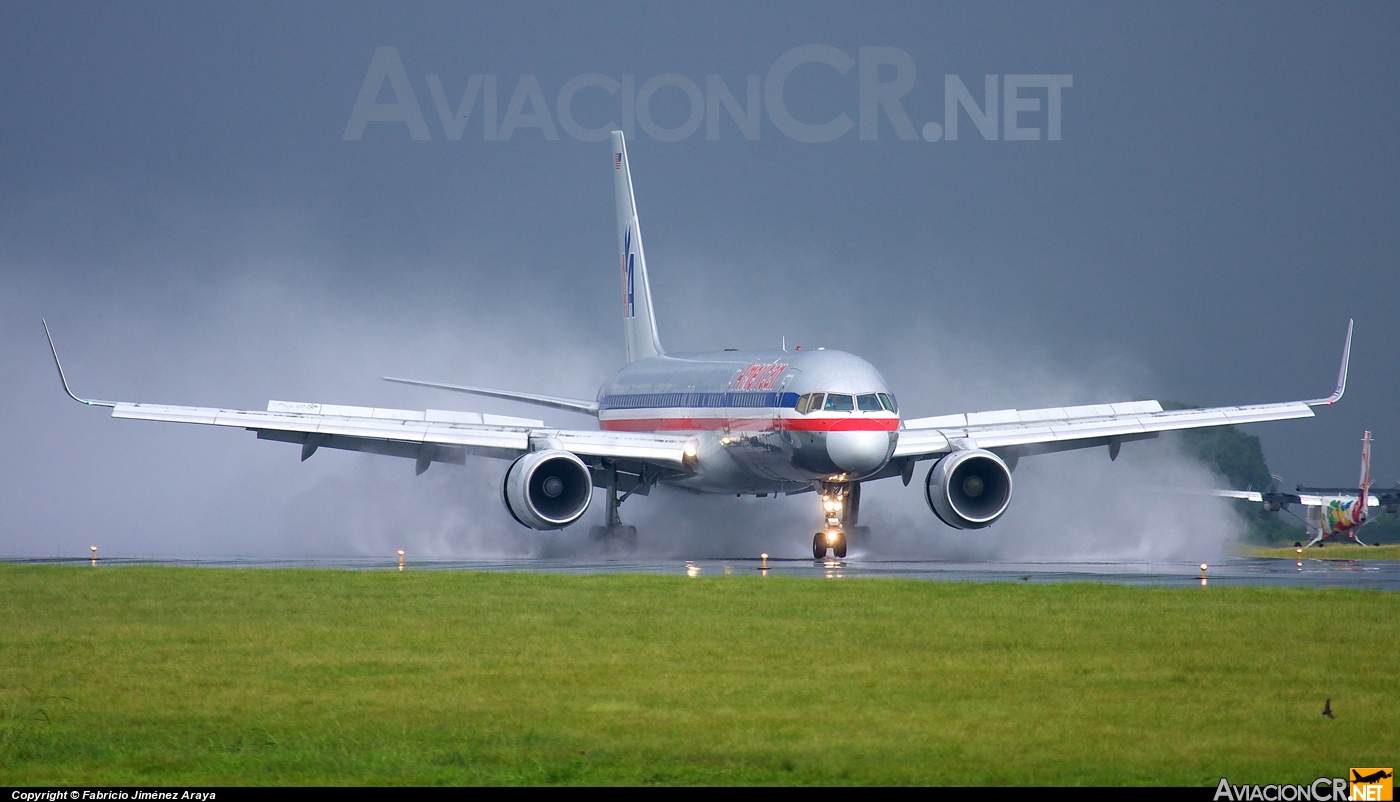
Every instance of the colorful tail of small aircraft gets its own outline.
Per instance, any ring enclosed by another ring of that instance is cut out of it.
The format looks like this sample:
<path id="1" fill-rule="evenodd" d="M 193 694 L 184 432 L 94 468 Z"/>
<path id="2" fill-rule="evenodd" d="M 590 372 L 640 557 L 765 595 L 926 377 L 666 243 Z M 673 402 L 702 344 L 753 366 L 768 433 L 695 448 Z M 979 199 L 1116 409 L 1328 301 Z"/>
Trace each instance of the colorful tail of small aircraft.
<path id="1" fill-rule="evenodd" d="M 1366 545 L 1357 536 L 1357 532 L 1373 519 L 1368 516 L 1369 508 L 1379 507 L 1383 513 L 1393 514 L 1400 511 L 1400 487 L 1385 490 L 1378 494 L 1371 494 L 1372 481 L 1370 468 L 1372 436 L 1370 431 L 1365 431 L 1362 440 L 1362 455 L 1360 479 L 1356 488 L 1328 488 L 1297 486 L 1294 493 L 1281 492 L 1278 488 L 1278 476 L 1269 492 L 1224 490 L 1214 491 L 1219 496 L 1263 503 L 1266 510 L 1292 512 L 1291 505 L 1299 505 L 1308 508 L 1306 518 L 1301 518 L 1312 537 L 1307 546 L 1322 544 L 1326 539 L 1344 536 L 1362 545 Z"/>

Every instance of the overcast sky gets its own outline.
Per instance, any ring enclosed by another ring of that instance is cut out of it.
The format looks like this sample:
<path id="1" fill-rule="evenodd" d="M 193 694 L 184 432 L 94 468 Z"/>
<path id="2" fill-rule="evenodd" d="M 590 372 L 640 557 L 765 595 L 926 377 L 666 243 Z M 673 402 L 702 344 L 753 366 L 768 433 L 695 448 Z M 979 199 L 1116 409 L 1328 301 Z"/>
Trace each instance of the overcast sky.
<path id="1" fill-rule="evenodd" d="M 123 554 L 354 553 L 382 548 L 384 523 L 367 542 L 347 533 L 366 518 L 406 522 L 444 496 L 460 500 L 453 516 L 504 521 L 493 487 L 504 464 L 437 468 L 415 481 L 409 462 L 338 452 L 298 464 L 296 449 L 241 432 L 112 420 L 61 397 L 38 322 L 48 317 L 78 393 L 123 400 L 262 408 L 268 398 L 541 415 L 527 408 L 381 383 L 384 374 L 587 397 L 623 362 L 609 147 L 591 134 L 619 123 L 633 135 L 629 149 L 662 341 L 670 351 L 805 344 L 854 351 L 883 371 L 908 415 L 1158 397 L 1214 405 L 1314 398 L 1331 392 L 1348 317 L 1357 323 L 1348 396 L 1311 420 L 1249 426 L 1289 485 L 1355 482 L 1362 430 L 1374 431 L 1377 483 L 1400 481 L 1400 423 L 1396 417 L 1400 222 L 1396 35 L 1400 11 L 1394 4 L 573 4 L 6 4 L 0 42 L 0 554 L 68 554 L 99 538 Z M 443 554 L 459 551 L 461 521 L 434 515 Z M 552 424 L 589 427 L 591 419 L 549 412 Z"/>

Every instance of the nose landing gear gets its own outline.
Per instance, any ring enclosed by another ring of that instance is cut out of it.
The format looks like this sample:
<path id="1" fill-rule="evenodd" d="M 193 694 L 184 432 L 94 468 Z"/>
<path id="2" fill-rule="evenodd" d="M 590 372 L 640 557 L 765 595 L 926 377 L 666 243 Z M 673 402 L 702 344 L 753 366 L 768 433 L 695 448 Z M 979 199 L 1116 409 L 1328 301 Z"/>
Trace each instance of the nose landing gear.
<path id="1" fill-rule="evenodd" d="M 857 525 L 859 512 L 860 490 L 859 482 L 822 485 L 821 490 L 822 506 L 826 521 L 826 529 L 815 534 L 813 542 L 813 555 L 816 560 L 826 559 L 828 549 L 836 559 L 844 559 L 848 551 L 848 532 L 859 529 Z"/>
<path id="2" fill-rule="evenodd" d="M 824 560 L 829 548 L 836 559 L 845 559 L 847 552 L 847 539 L 845 533 L 840 530 L 833 529 L 822 532 L 815 533 L 813 544 L 813 555 L 815 560 Z"/>

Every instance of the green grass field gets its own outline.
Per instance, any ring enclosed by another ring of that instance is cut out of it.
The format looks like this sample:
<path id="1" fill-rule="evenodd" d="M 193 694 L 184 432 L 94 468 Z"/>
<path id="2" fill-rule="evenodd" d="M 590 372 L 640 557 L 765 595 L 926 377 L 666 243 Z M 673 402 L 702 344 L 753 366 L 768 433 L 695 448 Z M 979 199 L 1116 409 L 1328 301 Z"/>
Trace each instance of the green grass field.
<path id="1" fill-rule="evenodd" d="M 1400 663 L 1400 594 L 1246 588 L 1153 589 L 1091 584 L 1028 585 L 760 577 L 580 576 L 486 573 L 0 565 L 0 784 L 720 783 L 1193 784 L 1306 781 L 1357 766 L 1393 766 L 1400 747 L 1395 669 Z M 1330 696 L 1336 720 L 1319 715 Z"/>
<path id="2" fill-rule="evenodd" d="M 1330 545 L 1320 549 L 1314 548 L 1304 549 L 1302 556 L 1306 559 L 1359 560 L 1400 560 L 1400 545 L 1364 546 L 1349 545 Z M 1244 547 L 1243 556 L 1297 560 L 1297 552 L 1293 546 L 1272 548 L 1264 547 Z"/>

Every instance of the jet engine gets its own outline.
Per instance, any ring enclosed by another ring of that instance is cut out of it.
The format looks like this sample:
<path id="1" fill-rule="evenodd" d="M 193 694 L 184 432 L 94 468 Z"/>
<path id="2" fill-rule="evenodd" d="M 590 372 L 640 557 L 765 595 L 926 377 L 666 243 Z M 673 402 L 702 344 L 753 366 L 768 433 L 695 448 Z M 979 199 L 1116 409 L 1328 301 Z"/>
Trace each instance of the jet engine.
<path id="1" fill-rule="evenodd" d="M 502 495 L 506 508 L 518 523 L 535 530 L 551 530 L 564 528 L 581 517 L 590 505 L 593 485 L 589 469 L 577 455 L 563 450 L 545 450 L 524 454 L 511 464 L 503 480 Z"/>
<path id="2" fill-rule="evenodd" d="M 1012 493 L 1012 481 L 1011 472 L 1004 461 L 994 453 L 980 449 L 955 451 L 942 458 L 930 469 L 925 484 L 926 500 L 937 517 L 946 524 L 957 529 L 975 529 L 989 526 L 1007 510 Z"/>

